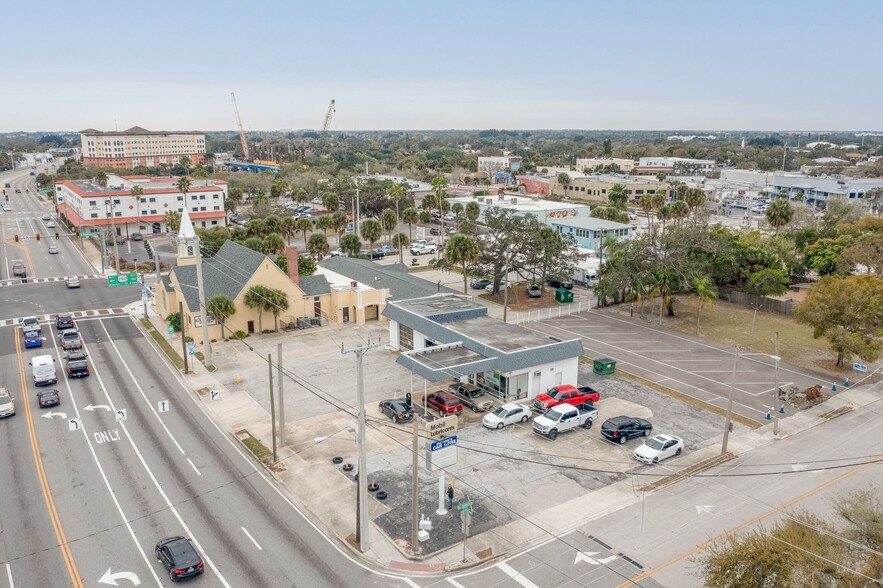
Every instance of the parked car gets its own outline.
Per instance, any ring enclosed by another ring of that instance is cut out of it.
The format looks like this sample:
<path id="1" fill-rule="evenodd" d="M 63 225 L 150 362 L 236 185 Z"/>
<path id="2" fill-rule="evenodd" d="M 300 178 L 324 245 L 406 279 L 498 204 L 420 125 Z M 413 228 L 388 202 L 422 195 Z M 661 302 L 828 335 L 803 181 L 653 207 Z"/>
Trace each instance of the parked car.
<path id="1" fill-rule="evenodd" d="M 439 228 L 433 227 L 430 230 L 430 234 L 436 236 L 440 236 L 441 234 L 441 232 Z"/>
<path id="2" fill-rule="evenodd" d="M 190 539 L 178 536 L 164 539 L 158 542 L 155 547 L 155 555 L 158 561 L 167 569 L 171 582 L 176 582 L 181 579 L 193 577 L 204 573 L 204 561 L 192 543 Z"/>
<path id="3" fill-rule="evenodd" d="M 36 392 L 36 394 L 40 408 L 45 408 L 60 405 L 60 396 L 58 390 L 54 389 L 47 389 Z"/>
<path id="4" fill-rule="evenodd" d="M 565 432 L 579 427 L 590 430 L 599 413 L 593 404 L 587 404 L 571 405 L 563 404 L 554 407 L 544 414 L 537 416 L 533 422 L 533 431 L 554 441 L 560 432 Z"/>
<path id="5" fill-rule="evenodd" d="M 82 340 L 78 331 L 74 329 L 69 329 L 61 332 L 59 338 L 62 350 L 69 351 L 77 350 L 82 348 Z"/>
<path id="6" fill-rule="evenodd" d="M 412 420 L 414 416 L 414 410 L 412 406 L 408 406 L 407 402 L 402 399 L 390 399 L 379 402 L 379 409 L 381 413 L 389 417 L 393 422 L 397 423 L 408 422 Z"/>
<path id="7" fill-rule="evenodd" d="M 135 232 L 131 234 L 131 240 L 134 241 L 143 241 L 143 235 L 139 232 Z"/>
<path id="8" fill-rule="evenodd" d="M 490 429 L 500 429 L 507 425 L 526 422 L 531 418 L 531 414 L 530 410 L 527 406 L 515 403 L 505 403 L 499 407 L 493 412 L 488 414 L 483 417 L 482 422 L 483 426 Z"/>
<path id="9" fill-rule="evenodd" d="M 507 290 L 511 289 L 511 284 L 504 280 L 500 282 L 499 290 L 501 291 L 505 289 Z M 485 291 L 489 293 L 493 293 L 493 282 L 485 287 Z"/>
<path id="10" fill-rule="evenodd" d="M 21 322 L 22 330 L 25 331 L 35 331 L 41 334 L 42 328 L 36 316 L 23 317 Z"/>
<path id="11" fill-rule="evenodd" d="M 573 287 L 573 281 L 565 281 L 560 278 L 554 277 L 547 280 L 548 285 L 553 288 L 557 289 L 562 287 L 570 291 Z"/>
<path id="12" fill-rule="evenodd" d="M 60 313 L 56 315 L 55 324 L 56 328 L 60 331 L 74 328 L 74 323 L 73 319 L 72 314 L 68 313 Z"/>
<path id="13" fill-rule="evenodd" d="M 48 247 L 48 253 L 51 254 L 56 254 L 60 253 L 60 248 L 56 245 L 52 245 Z"/>
<path id="14" fill-rule="evenodd" d="M 66 282 L 67 288 L 79 288 L 80 284 L 79 280 L 77 276 L 71 276 L 66 278 Z"/>
<path id="15" fill-rule="evenodd" d="M 437 251 L 437 245 L 428 243 L 422 244 L 416 243 L 410 247 L 410 253 L 413 255 L 421 255 L 427 253 L 432 254 Z"/>
<path id="16" fill-rule="evenodd" d="M 439 391 L 430 393 L 426 397 L 426 403 L 428 407 L 436 408 L 441 416 L 445 416 L 453 414 L 460 414 L 463 410 L 463 405 L 459 398 L 449 392 Z"/>
<path id="17" fill-rule="evenodd" d="M 67 355 L 66 360 L 67 368 L 66 372 L 68 378 L 77 378 L 88 377 L 90 373 L 86 354 L 81 352 Z"/>
<path id="18" fill-rule="evenodd" d="M 542 293 L 540 286 L 535 284 L 531 284 L 527 286 L 527 292 L 528 296 L 532 298 L 536 298 L 541 297 Z"/>
<path id="19" fill-rule="evenodd" d="M 465 406 L 470 408 L 474 412 L 488 411 L 493 405 L 492 400 L 486 400 L 485 391 L 477 386 L 471 384 L 458 382 L 449 385 L 450 392 L 459 398 Z"/>
<path id="20" fill-rule="evenodd" d="M 680 455 L 685 447 L 685 443 L 683 439 L 675 435 L 663 434 L 659 434 L 647 440 L 633 452 L 634 458 L 646 464 L 655 464 L 668 458 L 675 456 Z"/>
<path id="21" fill-rule="evenodd" d="M 550 388 L 546 393 L 540 394 L 534 399 L 533 409 L 538 412 L 543 413 L 555 406 L 562 404 L 569 404 L 573 405 L 597 402 L 600 398 L 599 392 L 589 386 L 576 387 L 566 384 Z"/>
<path id="22" fill-rule="evenodd" d="M 615 442 L 622 444 L 626 443 L 629 439 L 641 436 L 649 436 L 652 432 L 652 425 L 649 421 L 639 418 L 624 416 L 617 416 L 607 420 L 602 424 L 601 431 L 602 435 L 609 440 Z"/>
<path id="23" fill-rule="evenodd" d="M 376 250 L 383 252 L 384 255 L 395 255 L 399 251 L 389 244 L 385 244 L 381 246 Z"/>
<path id="24" fill-rule="evenodd" d="M 26 349 L 43 347 L 43 340 L 39 332 L 33 331 L 26 331 L 23 335 L 23 341 L 25 350 Z"/>
<path id="25" fill-rule="evenodd" d="M 15 415 L 15 407 L 14 400 L 11 396 L 6 388 L 0 387 L 0 417 L 7 417 Z"/>
<path id="26" fill-rule="evenodd" d="M 319 198 L 317 197 L 312 200 L 313 205 L 314 204 L 322 204 L 322 200 Z"/>
<path id="27" fill-rule="evenodd" d="M 4 203 L 0 206 L 2 206 L 2 210 L 7 212 L 10 211 L 11 211 L 11 207 L 8 204 Z"/>
<path id="28" fill-rule="evenodd" d="M 361 253 L 364 256 L 370 259 L 381 259 L 385 257 L 385 255 L 382 251 L 378 249 L 372 250 L 362 250 Z"/>
<path id="29" fill-rule="evenodd" d="M 338 249 L 331 251 L 329 255 L 331 257 L 335 257 L 339 256 L 348 257 L 348 254 L 343 251 L 339 249 Z"/>
<path id="30" fill-rule="evenodd" d="M 475 279 L 470 282 L 470 287 L 474 289 L 485 289 L 488 285 L 492 285 L 493 281 L 488 279 Z"/>

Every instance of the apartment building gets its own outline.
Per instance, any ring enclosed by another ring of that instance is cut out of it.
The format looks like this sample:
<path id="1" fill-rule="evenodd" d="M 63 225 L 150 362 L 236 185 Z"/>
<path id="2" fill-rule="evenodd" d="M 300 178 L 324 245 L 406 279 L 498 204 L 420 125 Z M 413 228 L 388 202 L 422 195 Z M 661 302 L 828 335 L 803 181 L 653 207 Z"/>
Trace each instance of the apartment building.
<path id="1" fill-rule="evenodd" d="M 708 175 L 717 171 L 717 166 L 715 160 L 682 158 L 676 157 L 642 157 L 634 168 L 634 172 L 640 175 L 655 175 L 660 172 L 668 174 L 685 175 Z"/>
<path id="2" fill-rule="evenodd" d="M 163 164 L 170 166 L 177 165 L 182 157 L 188 157 L 193 165 L 204 163 L 206 150 L 205 135 L 197 131 L 176 133 L 164 131 L 150 131 L 137 126 L 123 131 L 98 131 L 90 128 L 80 132 L 83 165 L 114 169 L 133 169 L 138 166 L 157 167 Z"/>
<path id="3" fill-rule="evenodd" d="M 75 229 L 89 232 L 114 225 L 118 236 L 126 236 L 133 232 L 158 233 L 169 231 L 165 218 L 166 213 L 174 211 L 183 213 L 185 205 L 185 195 L 177 187 L 178 177 L 121 176 L 109 174 L 107 184 L 104 188 L 90 180 L 60 180 L 56 182 L 56 206 L 59 214 L 63 215 Z M 186 195 L 186 205 L 194 226 L 199 229 L 227 225 L 225 206 L 228 188 L 226 181 L 213 179 L 191 179 L 191 186 Z M 141 194 L 132 193 L 136 186 L 141 188 Z"/>
<path id="4" fill-rule="evenodd" d="M 564 199 L 587 204 L 605 206 L 609 204 L 607 195 L 615 184 L 622 184 L 625 188 L 629 201 L 636 201 L 646 194 L 653 195 L 662 190 L 670 198 L 670 186 L 668 182 L 660 182 L 654 178 L 644 177 L 631 177 L 611 175 L 595 175 L 590 176 L 572 177 L 567 185 L 562 185 L 555 181 L 551 181 L 551 190 L 553 195 Z"/>

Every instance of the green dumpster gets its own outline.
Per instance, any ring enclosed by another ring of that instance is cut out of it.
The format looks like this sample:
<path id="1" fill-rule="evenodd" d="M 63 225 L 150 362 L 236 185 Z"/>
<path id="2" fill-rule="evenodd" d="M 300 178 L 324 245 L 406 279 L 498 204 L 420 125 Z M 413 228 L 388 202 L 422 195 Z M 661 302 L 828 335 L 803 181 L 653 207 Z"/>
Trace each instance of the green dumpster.
<path id="1" fill-rule="evenodd" d="M 607 375 L 615 373 L 616 361 L 611 358 L 600 358 L 593 361 L 593 370 L 595 374 Z"/>
<path id="2" fill-rule="evenodd" d="M 557 289 L 555 293 L 555 298 L 556 302 L 565 304 L 569 304 L 573 302 L 573 293 L 570 291 L 562 287 Z"/>

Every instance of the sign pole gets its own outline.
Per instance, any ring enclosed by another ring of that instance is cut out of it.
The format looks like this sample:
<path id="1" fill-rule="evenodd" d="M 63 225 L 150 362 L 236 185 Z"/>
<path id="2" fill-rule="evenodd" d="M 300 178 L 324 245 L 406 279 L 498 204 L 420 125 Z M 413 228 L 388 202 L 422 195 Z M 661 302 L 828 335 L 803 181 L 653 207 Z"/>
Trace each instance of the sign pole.
<path id="1" fill-rule="evenodd" d="M 183 309 L 183 301 L 179 301 L 179 319 L 181 336 L 182 344 L 182 351 L 184 362 L 184 375 L 188 374 L 188 367 L 187 350 L 185 334 L 185 323 Z"/>
<path id="2" fill-rule="evenodd" d="M 413 420 L 412 455 L 412 493 L 411 497 L 412 501 L 412 528 L 411 551 L 412 555 L 416 555 L 420 553 L 419 540 L 419 523 L 418 519 L 419 509 L 418 478 L 418 420 L 415 416 Z"/>
<path id="3" fill-rule="evenodd" d="M 444 480 L 445 482 L 445 475 L 443 469 L 440 474 L 439 480 L 438 491 L 438 501 L 439 507 L 436 512 L 437 515 L 443 515 L 447 514 L 447 510 L 445 507 L 444 497 L 445 489 Z"/>

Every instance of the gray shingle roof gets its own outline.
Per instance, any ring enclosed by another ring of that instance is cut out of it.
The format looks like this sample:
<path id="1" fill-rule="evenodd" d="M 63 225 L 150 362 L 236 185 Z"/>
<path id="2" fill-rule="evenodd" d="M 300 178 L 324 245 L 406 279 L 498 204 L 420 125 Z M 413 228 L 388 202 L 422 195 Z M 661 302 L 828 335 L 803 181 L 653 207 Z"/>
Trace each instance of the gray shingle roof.
<path id="1" fill-rule="evenodd" d="M 439 292 L 446 293 L 458 293 L 444 286 L 438 287 L 418 277 L 404 271 L 390 270 L 388 266 L 383 266 L 364 259 L 337 256 L 323 259 L 319 265 L 341 275 L 369 286 L 376 289 L 389 289 L 391 300 L 404 300 L 429 296 Z M 399 269 L 405 266 L 397 265 Z"/>
<path id="2" fill-rule="evenodd" d="M 313 275 L 309 276 L 299 276 L 299 286 L 305 296 L 317 296 L 330 293 L 331 289 L 330 284 L 324 275 Z"/>
<path id="3" fill-rule="evenodd" d="M 203 260 L 203 271 L 206 301 L 218 295 L 224 295 L 234 301 L 267 257 L 228 239 L 221 247 L 214 256 Z M 177 267 L 173 270 L 189 309 L 192 313 L 199 309 L 196 269 L 195 264 Z"/>

